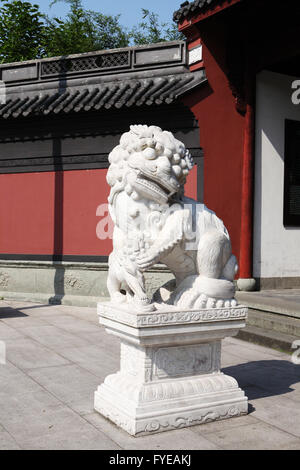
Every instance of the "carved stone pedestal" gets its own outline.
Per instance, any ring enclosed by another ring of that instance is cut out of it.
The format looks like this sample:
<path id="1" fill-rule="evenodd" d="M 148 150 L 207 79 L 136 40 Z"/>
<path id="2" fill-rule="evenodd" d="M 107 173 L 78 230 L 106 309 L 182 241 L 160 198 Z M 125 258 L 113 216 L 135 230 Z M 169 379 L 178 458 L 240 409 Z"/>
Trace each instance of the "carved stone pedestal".
<path id="1" fill-rule="evenodd" d="M 238 385 L 235 379 L 220 372 L 221 340 L 227 336 L 233 336 L 244 326 L 247 315 L 247 308 L 240 306 L 232 308 L 192 310 L 179 310 L 171 306 L 159 307 L 158 311 L 147 313 L 132 313 L 128 306 L 121 307 L 108 302 L 98 304 L 98 313 L 100 317 L 100 324 L 104 325 L 108 333 L 116 335 L 121 339 L 121 364 L 120 371 L 113 375 L 109 375 L 95 393 L 95 409 L 132 435 L 141 435 L 196 425 L 207 422 L 246 414 L 248 410 L 247 398 Z"/>

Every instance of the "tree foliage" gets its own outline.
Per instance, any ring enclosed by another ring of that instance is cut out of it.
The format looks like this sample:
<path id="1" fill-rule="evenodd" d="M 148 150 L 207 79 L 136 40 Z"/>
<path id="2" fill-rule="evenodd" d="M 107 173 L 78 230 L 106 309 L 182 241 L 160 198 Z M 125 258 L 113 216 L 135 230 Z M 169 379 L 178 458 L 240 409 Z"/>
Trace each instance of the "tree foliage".
<path id="1" fill-rule="evenodd" d="M 15 0 L 11 2 L 5 2 L 0 8 L 0 62 L 8 62 L 19 61 L 38 58 L 44 55 L 43 45 L 44 41 L 44 20 L 43 16 L 39 10 L 39 6 L 23 1 Z"/>
<path id="2" fill-rule="evenodd" d="M 59 1 L 63 1 L 70 4 L 70 10 L 67 16 L 64 20 L 57 18 L 46 18 L 47 28 L 45 50 L 48 56 L 63 55 L 86 52 L 96 50 L 108 49 L 128 46 L 129 42 L 129 36 L 125 29 L 119 24 L 119 15 L 115 16 L 107 15 L 90 10 L 84 9 L 80 0 L 54 0 L 51 5 Z"/>
<path id="3" fill-rule="evenodd" d="M 129 45 L 153 43 L 163 41 L 168 41 L 182 38 L 175 24 L 161 23 L 157 14 L 142 8 L 142 21 L 129 31 L 120 24 L 120 15 L 105 15 L 98 11 L 88 10 L 83 7 L 81 0 L 53 0 L 50 6 L 60 1 L 69 4 L 69 10 L 65 18 L 51 18 L 40 13 L 39 6 L 26 1 L 12 0 L 0 0 L 0 55 L 0 62 L 9 62 L 27 60 L 38 58 L 73 54 L 114 48 L 125 47 Z"/>
<path id="4" fill-rule="evenodd" d="M 179 39 L 183 39 L 182 33 L 179 33 L 176 24 L 174 23 L 171 25 L 167 23 L 160 23 L 159 19 L 159 15 L 146 9 L 142 9 L 142 17 L 143 21 L 141 22 L 130 31 L 130 36 L 134 44 L 144 44 L 155 43 L 165 41 L 171 41 Z"/>

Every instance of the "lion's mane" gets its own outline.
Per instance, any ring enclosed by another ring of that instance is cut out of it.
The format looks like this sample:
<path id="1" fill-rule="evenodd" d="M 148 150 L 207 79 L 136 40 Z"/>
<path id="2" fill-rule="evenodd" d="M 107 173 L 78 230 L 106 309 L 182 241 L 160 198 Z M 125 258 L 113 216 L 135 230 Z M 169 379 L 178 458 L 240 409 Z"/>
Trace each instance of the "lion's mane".
<path id="1" fill-rule="evenodd" d="M 171 170 L 173 175 L 177 180 L 182 188 L 185 183 L 187 176 L 193 165 L 193 161 L 189 151 L 185 147 L 183 143 L 174 138 L 173 134 L 156 126 L 138 125 L 130 125 L 130 131 L 125 133 L 121 136 L 120 143 L 113 149 L 109 155 L 109 160 L 110 166 L 107 175 L 107 181 L 111 188 L 109 199 L 111 205 L 116 194 L 124 190 L 130 195 L 134 192 L 130 182 L 130 174 L 137 171 L 150 161 L 155 161 L 162 157 L 167 157 L 171 165 Z"/>

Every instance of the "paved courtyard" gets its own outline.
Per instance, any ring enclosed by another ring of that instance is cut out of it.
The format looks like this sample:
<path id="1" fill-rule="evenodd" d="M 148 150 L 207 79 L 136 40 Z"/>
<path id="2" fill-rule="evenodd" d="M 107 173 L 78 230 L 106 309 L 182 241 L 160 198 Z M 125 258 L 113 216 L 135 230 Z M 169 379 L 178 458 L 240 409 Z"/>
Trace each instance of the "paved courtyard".
<path id="1" fill-rule="evenodd" d="M 106 376 L 118 369 L 119 355 L 118 339 L 106 334 L 103 328 L 99 326 L 95 308 L 53 306 L 20 302 L 0 302 L 0 339 L 6 344 L 6 364 L 0 364 L 0 449 L 100 449 L 113 450 L 128 449 L 178 450 L 197 449 L 206 450 L 229 449 L 300 449 L 300 365 L 292 364 L 290 355 L 232 338 L 223 341 L 222 366 L 224 372 L 236 378 L 248 397 L 250 413 L 246 416 L 138 438 L 131 437 L 93 411 L 93 392 Z"/>

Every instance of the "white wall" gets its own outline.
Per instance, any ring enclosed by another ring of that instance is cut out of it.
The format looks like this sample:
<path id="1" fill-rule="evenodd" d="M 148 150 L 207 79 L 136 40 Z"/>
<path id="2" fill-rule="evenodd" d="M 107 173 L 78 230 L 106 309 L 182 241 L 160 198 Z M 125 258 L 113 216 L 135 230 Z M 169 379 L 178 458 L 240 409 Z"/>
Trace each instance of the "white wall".
<path id="1" fill-rule="evenodd" d="M 291 100 L 291 96 L 294 91 L 291 86 L 292 82 L 298 78 L 266 71 L 264 71 L 257 75 L 256 102 L 255 184 L 254 217 L 254 277 L 268 278 L 273 277 L 291 277 L 300 276 L 300 227 L 291 227 L 285 228 L 283 224 L 284 160 L 284 122 L 286 118 L 300 121 L 300 105 L 294 105 Z"/>

